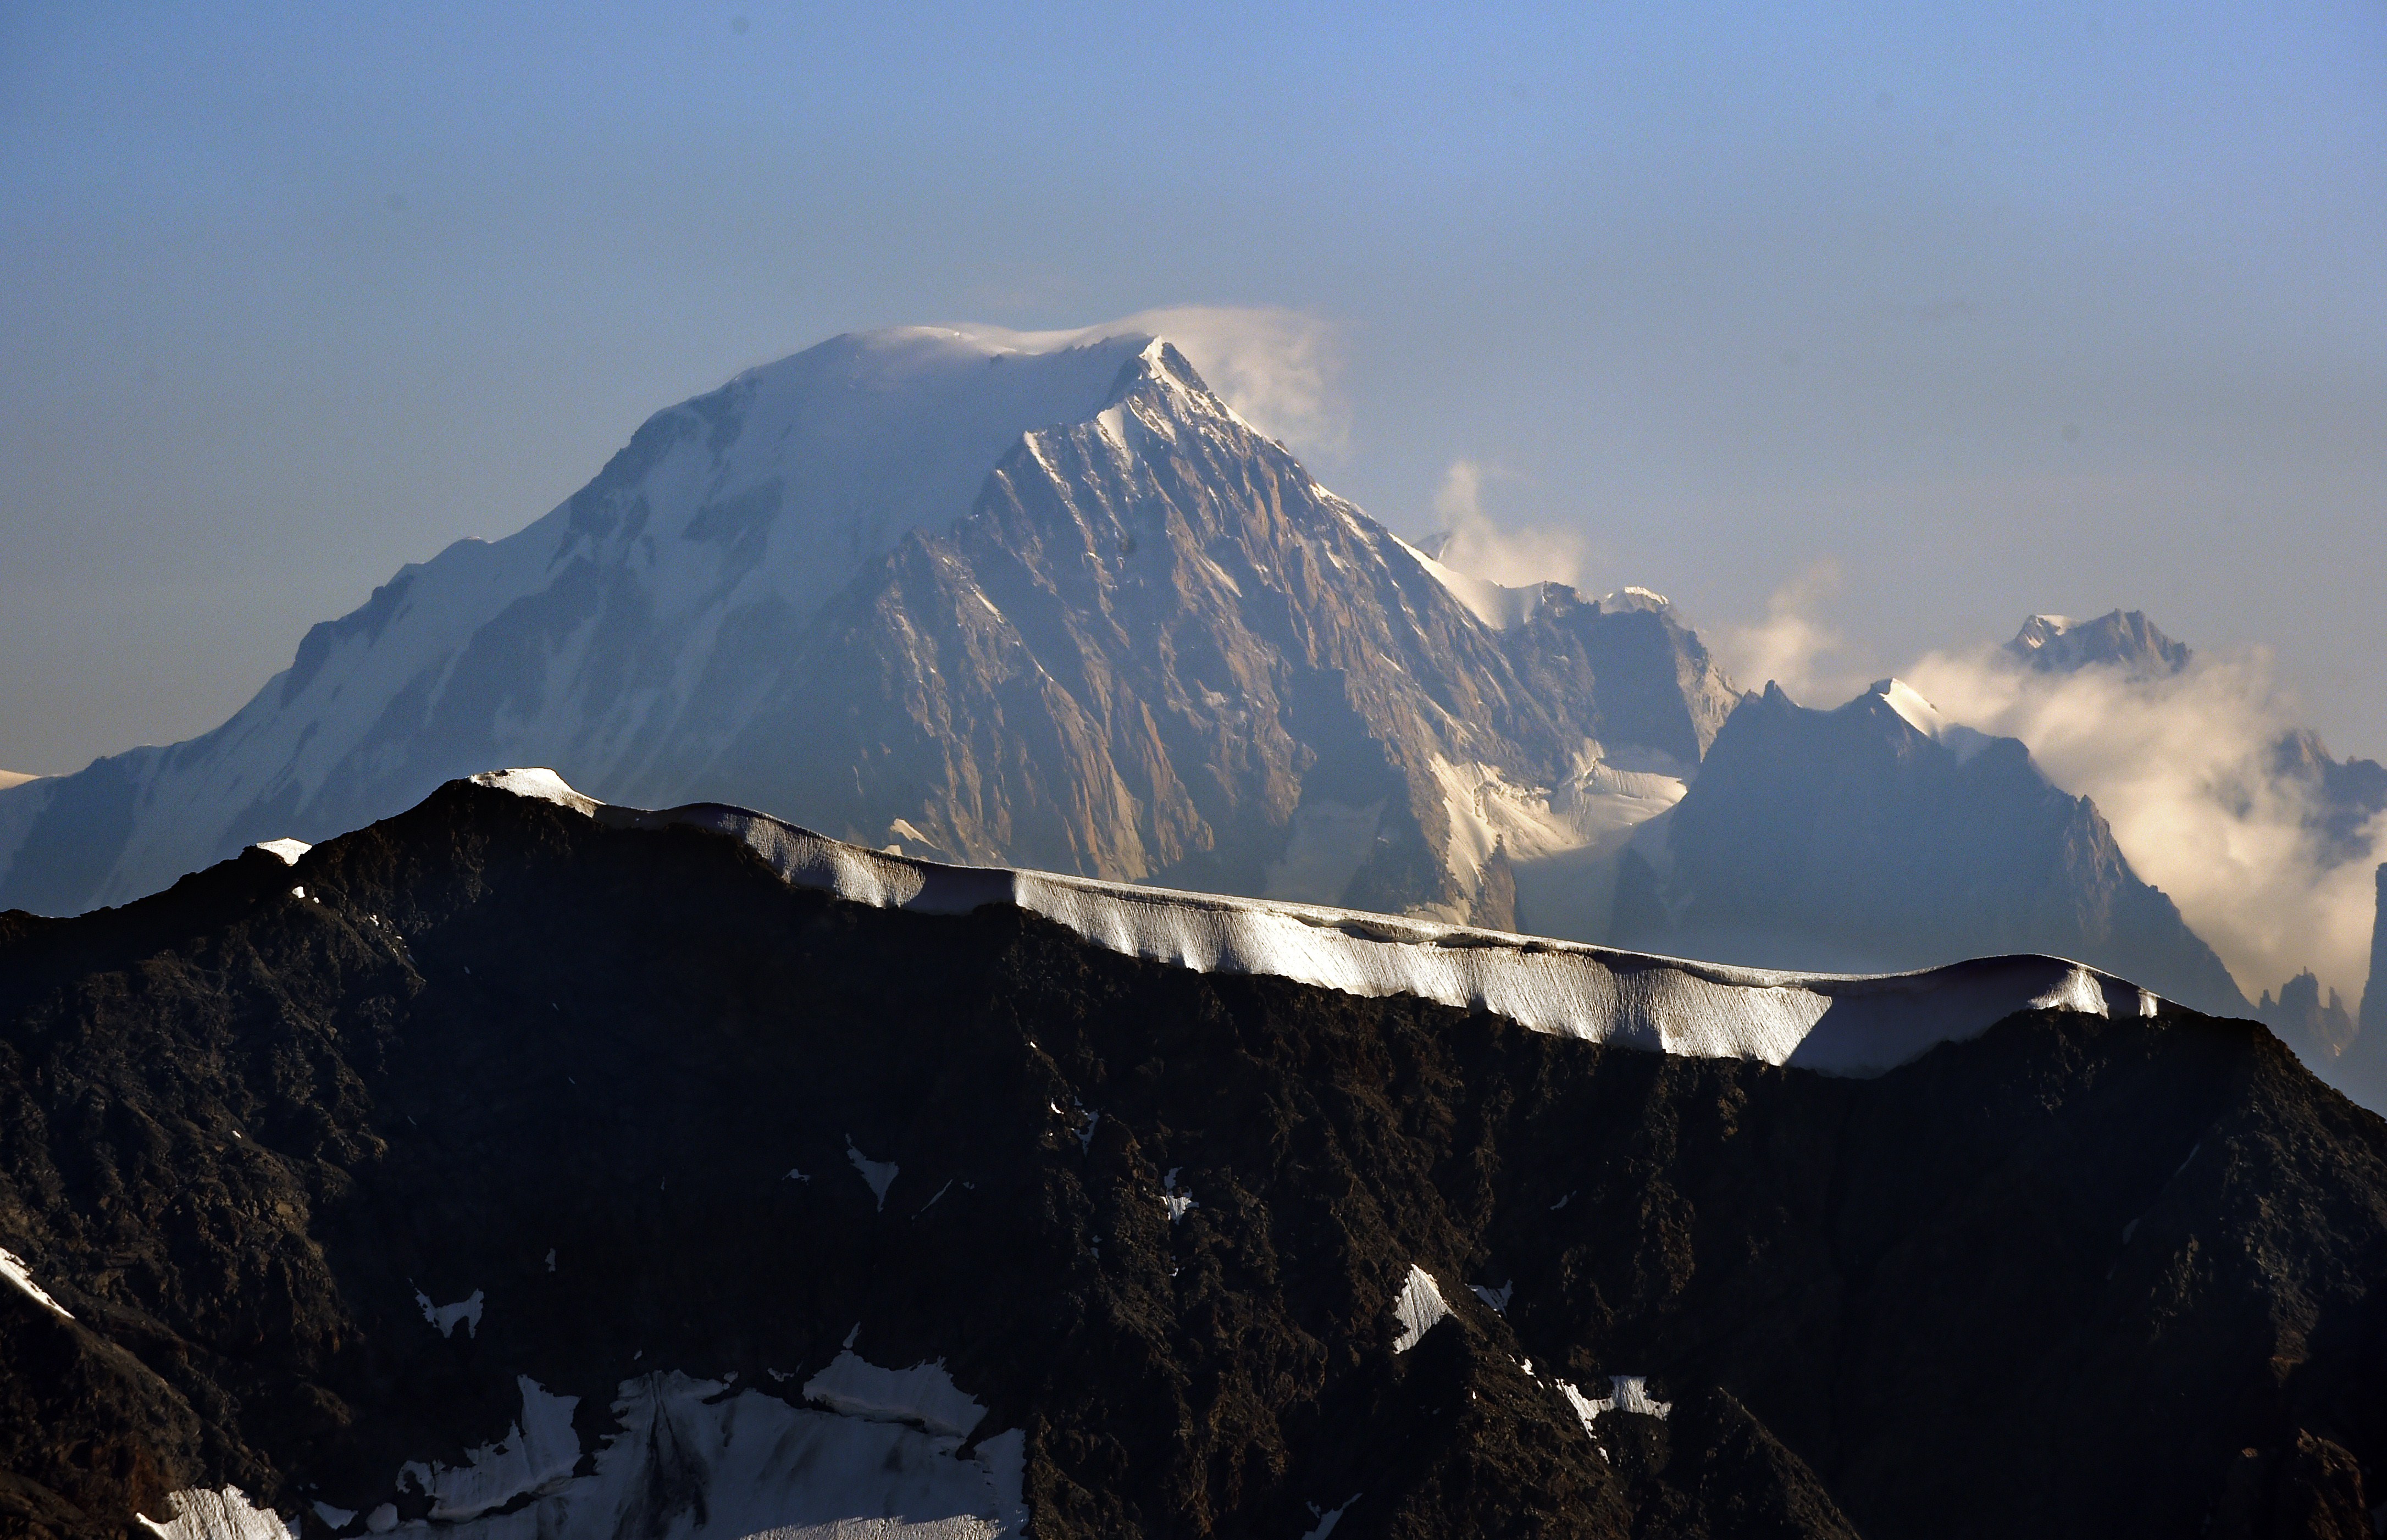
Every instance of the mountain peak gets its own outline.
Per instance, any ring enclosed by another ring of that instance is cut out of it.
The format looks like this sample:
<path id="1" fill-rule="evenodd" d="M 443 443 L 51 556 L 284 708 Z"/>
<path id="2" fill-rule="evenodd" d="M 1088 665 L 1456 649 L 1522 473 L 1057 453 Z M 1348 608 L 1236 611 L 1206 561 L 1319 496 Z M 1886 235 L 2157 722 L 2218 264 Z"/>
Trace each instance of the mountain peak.
<path id="1" fill-rule="evenodd" d="M 2164 634 L 2142 612 L 2115 610 L 2090 621 L 2052 614 L 2027 616 L 2003 651 L 2013 660 L 2041 672 L 2071 674 L 2095 666 L 2120 666 L 2134 679 L 2174 675 L 2188 668 L 2192 657 L 2191 650 Z"/>

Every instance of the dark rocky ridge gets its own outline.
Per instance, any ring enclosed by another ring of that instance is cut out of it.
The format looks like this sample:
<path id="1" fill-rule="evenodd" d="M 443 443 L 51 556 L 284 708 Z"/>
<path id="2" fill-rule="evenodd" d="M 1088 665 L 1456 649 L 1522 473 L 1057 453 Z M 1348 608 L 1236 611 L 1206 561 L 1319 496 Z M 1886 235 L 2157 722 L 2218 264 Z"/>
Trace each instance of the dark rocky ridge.
<path id="1" fill-rule="evenodd" d="M 358 1509 L 390 1496 L 402 1460 L 448 1459 L 506 1431 L 518 1372 L 575 1395 L 592 1447 L 615 1386 L 658 1364 L 772 1388 L 829 1361 L 851 1327 L 877 1363 L 942 1357 L 999 1428 L 1024 1428 L 1036 1534 L 1299 1534 L 1357 1491 L 1334 1534 L 2355 1534 L 2387 1458 L 2387 1127 L 2320 1085 L 2259 1028 L 2173 1011 L 2150 1020 L 2030 1014 L 1872 1081 L 1604 1048 L 1408 999 L 1361 1000 L 1265 978 L 1203 976 L 1105 953 L 1016 909 L 941 917 L 871 909 L 787 888 L 741 845 L 689 828 L 613 829 L 561 808 L 458 785 L 406 815 L 282 863 L 255 852 L 141 903 L 66 922 L 0 916 L 0 1238 L 77 1319 L 0 1287 L 0 1511 L 12 1534 L 119 1535 L 172 1488 L 231 1482 L 292 1515 L 315 1497 Z M 1550 1384 L 1646 1373 L 1673 1418 L 1603 1417 L 1600 1455 Z M 1413 1261 L 1440 1279 L 1454 1317 L 1396 1357 L 1388 1303 Z M 444 1301 L 486 1291 L 477 1330 L 443 1339 L 423 1321 L 415 1288 Z M 881 1212 L 847 1166 L 847 1139 L 901 1168 Z M 1157 1198 L 1171 1168 L 1200 1205 L 1172 1228 Z M 1462 1290 L 1513 1284 L 1505 1319 Z"/>

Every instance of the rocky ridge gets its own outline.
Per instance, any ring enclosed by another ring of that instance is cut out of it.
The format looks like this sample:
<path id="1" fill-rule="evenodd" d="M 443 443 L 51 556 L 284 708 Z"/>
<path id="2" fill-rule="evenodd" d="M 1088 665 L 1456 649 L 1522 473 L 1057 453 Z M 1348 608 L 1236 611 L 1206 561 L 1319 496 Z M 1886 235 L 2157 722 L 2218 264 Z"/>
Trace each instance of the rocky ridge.
<path id="1" fill-rule="evenodd" d="M 2188 1014 L 2029 1008 L 1862 1078 L 1527 1029 L 1494 1013 L 1139 956 L 1074 928 L 1060 898 L 923 905 L 935 868 L 840 846 L 826 886 L 790 880 L 787 849 L 712 810 L 645 818 L 519 780 L 449 787 L 407 815 L 325 844 L 255 850 L 132 906 L 65 921 L 0 915 L 0 1233 L 16 1283 L 0 1294 L 0 1385 L 1 1511 L 23 1534 L 114 1536 L 144 1512 L 183 1537 L 361 1534 L 408 1522 L 474 1536 L 794 1533 L 1189 1534 L 2356 1534 L 2387 1452 L 2375 1383 L 2387 1364 L 2387 1127 L 2321 1086 L 2259 1028 Z M 1466 932 L 1352 945 L 1483 946 Z"/>

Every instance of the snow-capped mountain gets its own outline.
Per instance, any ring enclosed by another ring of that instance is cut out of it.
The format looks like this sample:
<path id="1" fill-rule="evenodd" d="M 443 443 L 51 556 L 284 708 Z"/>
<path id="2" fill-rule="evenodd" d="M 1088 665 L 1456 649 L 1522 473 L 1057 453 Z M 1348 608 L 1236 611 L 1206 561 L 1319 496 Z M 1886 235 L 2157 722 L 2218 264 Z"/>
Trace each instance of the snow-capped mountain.
<path id="1" fill-rule="evenodd" d="M 2027 617 L 2014 637 L 2006 644 L 2004 653 L 2014 662 L 2042 672 L 2069 673 L 2090 667 L 2116 667 L 2136 677 L 2159 677 L 2181 673 L 2191 663 L 2191 650 L 2168 637 L 2141 612 L 2115 610 L 2093 620 L 2082 621 L 2060 615 L 2039 614 Z"/>
<path id="2" fill-rule="evenodd" d="M 58 914 L 133 896 L 261 838 L 322 838 L 405 807 L 447 778 L 507 763 L 550 763 L 604 797 L 653 803 L 714 798 L 764 808 L 867 842 L 1094 874 L 1512 923 L 1516 866 L 1576 850 L 1671 801 L 1737 698 L 1719 669 L 1660 600 L 1638 590 L 1596 603 L 1558 586 L 1506 590 L 1442 569 L 1332 493 L 1210 392 L 1175 348 L 1152 336 L 916 329 L 837 338 L 651 418 L 586 489 L 510 538 L 462 542 L 396 576 L 353 613 L 310 631 L 291 667 L 215 733 L 0 793 L 0 903 Z"/>
<path id="3" fill-rule="evenodd" d="M 67 919 L 0 918 L 0 1515 L 42 1540 L 797 1540 L 1574 1534 L 1689 1539 L 2361 1534 L 2387 1460 L 2377 1386 L 2387 1372 L 2387 1126 L 2329 1092 L 2257 1027 L 2206 1018 L 2062 960 L 2013 957 L 1904 979 L 1756 975 L 1374 915 L 900 858 L 715 805 L 648 814 L 598 804 L 543 772 L 451 784 L 406 814 L 322 844 L 260 846 L 128 907 Z"/>
<path id="4" fill-rule="evenodd" d="M 2137 877 L 2092 802 L 2052 786 L 2017 739 L 1992 737 L 1950 721 L 1910 686 L 1889 678 L 1832 711 L 1801 708 L 1775 685 L 1743 703 L 1717 736 L 1695 784 L 1673 809 L 1636 834 L 1619 882 L 1614 943 L 1738 963 L 1870 969 L 1916 967 L 2002 950 L 2054 953 L 2141 979 L 2159 991 L 2216 1014 L 2244 1015 L 2249 1005 L 2216 955 L 2189 929 L 2172 901 Z"/>

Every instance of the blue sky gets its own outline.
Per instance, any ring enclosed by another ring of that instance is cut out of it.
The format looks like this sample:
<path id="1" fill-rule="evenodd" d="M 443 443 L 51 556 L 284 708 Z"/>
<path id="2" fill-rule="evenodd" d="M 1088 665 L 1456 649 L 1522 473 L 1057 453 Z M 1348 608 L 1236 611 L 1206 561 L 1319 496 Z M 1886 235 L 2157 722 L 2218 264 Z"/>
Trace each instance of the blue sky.
<path id="1" fill-rule="evenodd" d="M 794 7 L 739 3 L 658 7 L 0 6 L 0 767 L 43 771 L 211 727 L 288 658 L 303 630 L 459 535 L 507 533 L 569 495 L 649 411 L 843 329 L 935 320 L 1074 327 L 1161 305 L 1256 306 L 1299 312 L 1332 371 L 1332 398 L 1281 426 L 1329 483 L 1406 533 L 1435 528 L 1471 485 L 1484 521 L 1592 588 L 1657 587 L 1720 638 L 1757 625 L 1790 584 L 1824 654 L 1768 658 L 1822 696 L 1931 650 L 2002 638 L 2027 612 L 2140 607 L 2197 646 L 2273 649 L 2280 675 L 2339 752 L 2387 753 L 2387 7 L 1583 6 L 1477 15 L 1364 7 Z"/>

